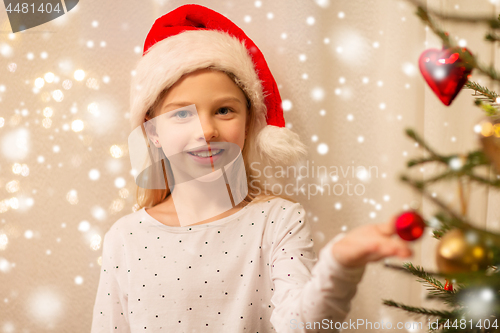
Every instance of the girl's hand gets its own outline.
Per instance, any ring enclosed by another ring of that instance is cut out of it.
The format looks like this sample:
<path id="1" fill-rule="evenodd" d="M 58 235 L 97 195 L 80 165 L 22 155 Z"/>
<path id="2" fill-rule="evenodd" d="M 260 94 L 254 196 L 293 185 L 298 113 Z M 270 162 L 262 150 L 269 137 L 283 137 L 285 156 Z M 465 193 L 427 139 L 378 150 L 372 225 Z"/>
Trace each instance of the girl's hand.
<path id="1" fill-rule="evenodd" d="M 377 261 L 383 258 L 391 256 L 397 256 L 401 258 L 407 258 L 413 254 L 407 243 L 403 240 L 397 237 L 392 237 L 396 234 L 395 225 L 396 216 L 386 223 L 366 225 L 356 228 L 349 232 L 340 240 L 335 243 L 332 247 L 333 256 L 340 264 L 346 267 L 351 267 L 362 266 L 369 262 Z"/>

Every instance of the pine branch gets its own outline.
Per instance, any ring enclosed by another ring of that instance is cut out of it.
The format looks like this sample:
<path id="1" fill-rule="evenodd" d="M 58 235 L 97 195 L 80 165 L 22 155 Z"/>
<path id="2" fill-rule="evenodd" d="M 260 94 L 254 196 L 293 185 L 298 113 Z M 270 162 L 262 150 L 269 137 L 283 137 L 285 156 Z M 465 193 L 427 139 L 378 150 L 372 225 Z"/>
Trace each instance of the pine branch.
<path id="1" fill-rule="evenodd" d="M 458 273 L 453 273 L 449 274 L 445 273 L 431 272 L 426 271 L 425 274 L 431 278 L 438 277 L 450 280 L 454 280 L 455 292 L 465 290 L 472 285 L 481 286 L 487 286 L 495 290 L 500 290 L 500 272 L 493 271 L 497 273 L 491 273 L 487 274 L 487 271 L 478 271 Z M 385 263 L 385 267 L 401 271 L 407 274 L 415 275 L 404 267 L 404 266 Z"/>
<path id="2" fill-rule="evenodd" d="M 448 170 L 440 174 L 422 181 L 418 181 L 418 186 L 424 187 L 437 181 L 465 176 L 476 182 L 493 187 L 500 188 L 500 179 L 491 179 L 484 178 L 473 173 L 473 168 L 480 166 L 489 166 L 490 162 L 489 161 L 482 151 L 475 151 L 468 154 L 465 162 L 462 168 L 457 170 Z M 440 155 L 433 151 L 416 133 L 411 130 L 407 130 L 407 134 L 411 137 L 431 153 L 431 157 L 415 159 L 412 159 L 407 162 L 407 167 L 412 167 L 430 162 L 439 162 L 448 166 L 450 161 L 455 158 L 457 158 L 457 154 L 446 156 Z"/>
<path id="3" fill-rule="evenodd" d="M 453 47 L 454 45 L 453 41 L 449 38 L 449 34 L 437 27 L 437 25 L 428 14 L 428 13 L 423 7 L 419 6 L 418 5 L 416 14 L 426 25 L 430 27 L 437 36 L 440 37 L 443 42 L 444 46 L 447 48 Z M 410 0 L 408 1 L 412 1 L 414 0 Z"/>
<path id="4" fill-rule="evenodd" d="M 486 179 L 476 175 L 470 172 L 466 172 L 466 174 L 470 179 L 480 183 L 483 184 L 493 187 L 500 188 L 500 179 L 492 180 Z"/>
<path id="5" fill-rule="evenodd" d="M 444 48 L 450 48 L 456 46 L 450 37 L 449 34 L 440 29 L 429 15 L 430 12 L 434 16 L 444 20 L 455 20 L 466 23 L 489 22 L 491 27 L 495 29 L 500 29 L 500 21 L 489 18 L 481 18 L 463 17 L 444 15 L 439 14 L 433 11 L 428 11 L 420 4 L 418 0 L 408 0 L 418 6 L 416 15 L 428 26 L 432 29 L 432 31 L 442 40 Z M 477 60 L 476 57 L 469 53 L 463 52 L 461 56 L 463 62 L 476 69 L 481 73 L 491 78 L 492 80 L 500 82 L 500 74 L 496 72 L 496 71 L 492 65 L 489 66 L 480 64 Z"/>
<path id="6" fill-rule="evenodd" d="M 487 97 L 488 100 L 492 103 L 496 103 L 496 99 L 498 96 L 497 92 L 491 91 L 486 87 L 484 87 L 473 81 L 468 80 L 465 85 L 466 87 L 475 91 L 483 96 Z"/>
<path id="7" fill-rule="evenodd" d="M 443 212 L 440 212 L 434 215 L 435 218 L 440 221 L 440 225 L 433 230 L 434 238 L 438 239 L 440 238 L 449 231 L 455 228 L 459 228 L 465 231 L 463 232 L 471 231 L 475 232 L 483 241 L 493 253 L 493 258 L 491 261 L 492 263 L 496 263 L 500 262 L 500 234 L 485 230 L 486 229 L 477 228 L 469 225 L 464 227 L 463 222 L 454 220 L 453 218 L 448 216 Z M 490 272 L 490 275 L 494 273 L 500 276 L 500 271 L 494 270 Z M 432 275 L 435 275 L 445 277 L 450 277 L 448 275 L 438 274 L 433 273 Z M 500 288 L 500 278 L 499 280 L 499 290 Z M 485 272 L 481 273 L 481 277 Z"/>
<path id="8" fill-rule="evenodd" d="M 430 273 L 426 272 L 423 267 L 417 266 L 413 266 L 412 262 L 404 263 L 402 267 L 393 265 L 386 264 L 386 266 L 393 268 L 401 269 L 410 274 L 417 276 L 417 280 L 427 286 L 427 289 L 430 293 L 430 295 L 443 299 L 451 305 L 455 305 L 456 302 L 453 298 L 454 291 L 446 290 L 441 282 L 433 277 L 432 275 L 438 275 L 440 274 Z"/>
<path id="9" fill-rule="evenodd" d="M 411 272 L 403 266 L 401 265 L 396 265 L 389 263 L 385 263 L 384 265 L 389 268 L 401 271 L 406 274 L 412 274 L 413 276 L 412 272 Z M 441 276 L 442 275 L 440 273 L 428 272 L 425 273 L 429 276 L 433 276 L 433 275 L 437 276 Z"/>
<path id="10" fill-rule="evenodd" d="M 383 300 L 383 304 L 389 306 L 398 308 L 412 313 L 436 317 L 447 318 L 452 318 L 456 315 L 456 311 L 444 311 L 422 308 L 415 307 L 404 305 L 405 304 L 395 302 L 391 300 Z"/>
<path id="11" fill-rule="evenodd" d="M 419 282 L 427 283 L 430 286 L 438 290 L 447 292 L 440 281 L 434 278 L 423 269 L 423 267 L 417 266 L 413 266 L 413 264 L 409 262 L 403 264 L 403 266 L 407 271 L 416 276 L 419 278 Z"/>
<path id="12" fill-rule="evenodd" d="M 453 170 L 449 170 L 438 175 L 427 179 L 423 181 L 419 181 L 425 186 L 443 180 L 458 178 L 458 177 L 465 176 L 469 177 L 470 179 L 479 183 L 493 187 L 500 188 L 500 179 L 492 180 L 486 179 L 482 177 L 478 176 L 474 174 L 470 171 L 460 170 L 455 171 Z"/>
<path id="13" fill-rule="evenodd" d="M 494 42 L 500 41 L 500 36 L 496 34 L 488 33 L 485 37 L 486 42 L 487 41 Z"/>
<path id="14" fill-rule="evenodd" d="M 489 166 L 490 162 L 488 158 L 485 153 L 481 150 L 476 150 L 478 151 L 473 151 L 468 153 L 467 156 L 467 160 L 464 166 L 464 169 L 468 170 L 472 170 L 474 167 L 479 166 Z"/>
<path id="15" fill-rule="evenodd" d="M 412 139 L 420 146 L 427 150 L 431 156 L 429 157 L 417 159 L 413 159 L 408 162 L 408 168 L 416 165 L 433 161 L 442 163 L 448 165 L 450 161 L 459 156 L 456 154 L 445 156 L 440 154 L 436 152 L 411 128 L 407 128 L 405 131 L 406 135 Z M 490 162 L 488 158 L 481 149 L 477 151 L 468 152 L 467 157 L 463 167 L 463 169 L 470 170 L 474 167 L 484 165 L 490 166 Z"/>
<path id="16" fill-rule="evenodd" d="M 458 228 L 464 230 L 472 230 L 484 237 L 488 237 L 493 241 L 500 247 L 500 235 L 495 233 L 490 232 L 486 230 L 474 227 L 474 225 L 466 216 L 462 216 L 455 212 L 452 208 L 448 207 L 445 203 L 429 194 L 425 189 L 422 181 L 416 181 L 411 179 L 404 175 L 400 177 L 400 180 L 408 184 L 423 195 L 424 197 L 428 199 L 452 217 L 451 218 L 448 225 L 451 227 Z"/>
<path id="17" fill-rule="evenodd" d="M 431 148 L 427 144 L 413 129 L 409 128 L 408 127 L 405 131 L 407 136 L 408 136 L 418 143 L 419 145 L 420 146 L 427 150 L 435 160 L 439 161 L 443 161 L 443 159 L 441 155 L 437 153 Z"/>
<path id="18" fill-rule="evenodd" d="M 442 220 L 436 216 L 441 215 L 445 215 L 443 214 L 436 214 L 435 216 L 442 222 L 441 226 L 439 228 L 435 228 L 433 231 L 433 237 L 437 239 L 439 239 L 445 234 L 453 228 L 451 226 L 455 224 L 453 221 L 451 221 L 443 216 L 443 220 Z"/>
<path id="19" fill-rule="evenodd" d="M 433 234 L 434 238 L 439 239 L 443 236 L 449 231 L 455 228 L 461 228 L 462 226 L 462 221 L 458 221 L 447 215 L 443 212 L 439 212 L 434 215 L 434 217 L 440 221 L 440 226 L 433 229 Z"/>
<path id="20" fill-rule="evenodd" d="M 433 177 L 427 179 L 421 182 L 426 186 L 432 184 L 438 181 L 447 179 L 452 178 L 458 177 L 460 173 L 456 171 L 450 170 L 443 173 Z"/>
<path id="21" fill-rule="evenodd" d="M 404 175 L 400 177 L 401 181 L 405 182 L 411 186 L 439 207 L 445 211 L 455 219 L 460 224 L 456 227 L 465 228 L 472 225 L 466 218 L 467 217 L 462 217 L 452 209 L 438 199 L 429 194 L 427 191 L 425 191 L 423 182 L 413 180 Z"/>
<path id="22" fill-rule="evenodd" d="M 452 15 L 448 14 L 442 14 L 430 9 L 425 10 L 424 7 L 425 6 L 421 1 L 415 0 L 407 0 L 416 6 L 438 18 L 442 20 L 449 21 L 464 23 L 484 23 L 488 24 L 491 28 L 496 29 L 500 29 L 500 22 L 495 18 L 488 16 L 479 16 L 475 17 L 467 16 Z"/>
<path id="23" fill-rule="evenodd" d="M 433 157 L 422 158 L 410 159 L 407 163 L 407 167 L 411 168 L 411 167 L 423 164 L 430 162 L 441 162 L 443 161 L 439 158 L 436 158 L 436 156 L 431 156 Z"/>
<path id="24" fill-rule="evenodd" d="M 467 153 L 466 160 L 462 169 L 465 170 L 471 170 L 477 166 L 489 166 L 490 162 L 488 158 L 482 150 L 478 150 Z M 411 159 L 407 162 L 407 166 L 411 167 L 415 166 L 429 162 L 439 162 L 448 165 L 450 161 L 459 156 L 456 154 L 446 156 L 435 153 L 430 157 Z M 413 130 L 407 128 L 406 133 L 413 139 L 418 138 L 417 144 L 418 142 L 420 146 L 424 143 L 424 148 L 428 149 L 428 145 L 419 137 L 416 134 Z"/>
<path id="25" fill-rule="evenodd" d="M 454 226 L 463 229 L 473 225 L 464 217 L 455 212 L 445 204 L 425 191 L 425 186 L 444 179 L 457 178 L 463 176 L 467 176 L 472 180 L 490 186 L 500 188 L 500 179 L 491 180 L 478 176 L 473 173 L 473 169 L 478 166 L 491 165 L 484 152 L 479 150 L 468 153 L 464 165 L 458 170 L 449 170 L 432 178 L 422 181 L 413 180 L 404 175 L 400 179 L 416 189 L 442 209 L 452 216 L 454 221 Z M 431 157 L 410 160 L 407 165 L 411 167 L 416 165 L 433 161 L 442 163 L 448 166 L 451 160 L 458 157 L 456 154 L 447 156 L 440 155 L 435 151 L 411 128 L 407 128 L 405 131 L 408 136 L 430 153 Z"/>
<path id="26" fill-rule="evenodd" d="M 424 284 L 429 292 L 428 298 L 438 298 L 442 301 L 451 306 L 457 306 L 458 302 L 454 296 L 455 292 L 450 290 L 446 290 L 441 282 L 425 271 L 422 267 L 418 266 L 414 266 L 409 262 L 403 264 L 403 267 L 410 273 L 418 277 L 417 281 Z"/>

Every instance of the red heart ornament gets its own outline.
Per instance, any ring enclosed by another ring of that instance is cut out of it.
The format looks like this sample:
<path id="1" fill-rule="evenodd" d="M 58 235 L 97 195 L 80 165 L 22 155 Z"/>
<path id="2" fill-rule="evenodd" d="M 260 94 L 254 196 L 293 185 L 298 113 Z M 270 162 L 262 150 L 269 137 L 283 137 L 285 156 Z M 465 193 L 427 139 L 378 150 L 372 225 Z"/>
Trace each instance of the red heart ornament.
<path id="1" fill-rule="evenodd" d="M 458 94 L 466 82 L 473 68 L 470 63 L 466 62 L 463 57 L 465 53 L 471 56 L 470 52 L 465 48 L 456 47 L 442 50 L 434 49 L 425 50 L 420 56 L 419 61 L 419 68 L 425 80 L 432 90 L 445 105 L 449 106 L 453 100 Z"/>

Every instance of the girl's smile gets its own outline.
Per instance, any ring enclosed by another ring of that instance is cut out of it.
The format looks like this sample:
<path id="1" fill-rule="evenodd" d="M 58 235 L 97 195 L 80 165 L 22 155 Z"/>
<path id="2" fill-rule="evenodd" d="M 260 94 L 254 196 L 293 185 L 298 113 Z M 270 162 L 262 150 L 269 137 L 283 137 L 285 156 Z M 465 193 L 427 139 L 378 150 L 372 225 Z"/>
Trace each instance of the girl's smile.
<path id="1" fill-rule="evenodd" d="M 200 150 L 193 152 L 187 152 L 188 154 L 192 156 L 193 160 L 197 162 L 198 163 L 206 165 L 208 164 L 214 166 L 216 160 L 217 161 L 220 157 L 220 156 L 224 151 L 224 149 L 210 149 L 206 150 Z"/>

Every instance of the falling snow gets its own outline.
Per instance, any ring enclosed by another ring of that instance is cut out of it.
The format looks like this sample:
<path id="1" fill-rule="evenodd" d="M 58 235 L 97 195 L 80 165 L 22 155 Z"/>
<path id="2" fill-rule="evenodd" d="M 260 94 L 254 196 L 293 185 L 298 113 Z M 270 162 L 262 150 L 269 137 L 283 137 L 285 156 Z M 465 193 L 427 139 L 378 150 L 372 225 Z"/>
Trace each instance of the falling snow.
<path id="1" fill-rule="evenodd" d="M 4 77 L 0 78 L 0 105 L 3 111 L 0 120 L 1 187 L 5 194 L 0 200 L 0 274 L 17 274 L 20 265 L 7 258 L 7 248 L 45 242 L 38 251 L 46 258 L 60 256 L 62 245 L 70 240 L 68 231 L 76 232 L 75 247 L 85 244 L 85 249 L 94 255 L 84 267 L 93 267 L 92 274 L 100 270 L 103 236 L 111 221 L 132 211 L 134 172 L 130 167 L 126 135 L 129 128 L 113 132 L 110 125 L 126 126 L 130 116 L 126 90 L 112 96 L 117 86 L 122 87 L 136 72 L 128 62 L 122 71 L 81 60 L 107 58 L 106 52 L 116 52 L 117 42 L 106 32 L 108 20 L 96 15 L 81 22 L 83 30 L 72 45 L 82 56 L 71 58 L 71 52 L 56 51 L 51 47 L 55 37 L 40 33 L 40 42 L 33 40 L 34 46 L 20 44 L 28 35 L 8 33 L 0 43 L 0 58 L 4 59 Z M 281 81 L 279 87 L 287 128 L 297 130 L 310 149 L 309 159 L 320 158 L 329 163 L 345 163 L 342 149 L 352 148 L 355 154 L 391 158 L 412 155 L 416 148 L 398 150 L 389 157 L 391 148 L 379 146 L 376 155 L 370 155 L 378 136 L 389 130 L 396 134 L 412 117 L 396 106 L 396 98 L 410 98 L 412 89 L 419 86 L 420 76 L 415 58 L 407 57 L 393 63 L 393 79 L 368 60 L 376 59 L 394 47 L 379 29 L 370 32 L 349 26 L 349 21 L 357 19 L 357 14 L 329 0 L 316 0 L 294 22 L 307 37 L 302 36 L 284 22 L 284 14 L 267 2 L 251 0 L 249 12 L 231 13 L 239 25 L 259 39 L 268 40 L 269 64 L 281 67 L 280 58 L 272 58 L 275 51 L 298 70 L 287 72 L 287 68 L 270 68 Z M 26 293 L 26 312 L 35 322 L 52 327 L 67 314 L 67 295 L 42 285 Z M 352 199 L 340 197 L 330 201 L 327 206 L 339 219 L 332 219 L 333 230 L 347 231 L 350 227 L 339 222 L 354 205 L 365 201 L 367 209 L 363 210 L 364 223 L 377 222 L 399 196 L 386 190 L 370 199 L 365 195 Z M 73 216 L 57 223 L 57 231 L 50 235 L 41 224 L 27 223 L 12 228 L 11 214 L 54 208 L 46 204 L 47 199 L 67 209 L 77 209 L 83 216 Z M 365 169 L 357 170 L 354 180 L 363 183 L 388 182 L 394 176 L 379 159 L 370 161 L 380 168 L 381 176 L 376 179 Z M 88 271 L 72 269 L 70 275 L 60 274 L 74 288 L 88 288 L 94 282 Z M 124 42 L 122 57 L 138 60 L 142 55 L 142 41 L 134 37 L 129 44 Z M 0 332 L 23 332 L 22 324 L 2 318 Z M 345 29 L 324 29 L 328 23 L 323 12 L 327 8 L 332 15 L 329 20 Z M 463 167 L 463 160 L 457 157 L 449 160 L 449 167 L 457 171 Z M 455 132 L 447 135 L 446 140 L 461 145 L 462 136 Z M 123 21 L 116 25 L 124 32 L 131 32 L 135 24 Z M 326 216 L 314 211 L 311 220 L 320 226 Z M 322 74 L 323 64 L 317 61 L 323 57 L 335 65 Z M 398 13 L 396 24 L 409 26 L 410 20 Z M 314 235 L 320 243 L 327 240 L 326 231 L 317 231 Z M 101 187 L 110 191 L 111 198 L 93 194 Z M 76 180 L 64 178 L 64 184 L 51 183 L 59 176 L 72 175 Z M 11 105 L 11 94 L 19 92 L 23 99 Z M 270 37 L 259 35 L 259 25 L 265 25 Z M 329 176 L 325 179 L 338 184 L 344 180 L 338 176 Z M 3 301 L 14 305 L 16 298 L 8 294 Z M 465 38 L 458 38 L 457 44 L 463 48 L 469 43 Z M 490 296 L 486 289 L 476 297 L 485 300 Z M 469 131 L 480 133 L 482 124 L 475 124 Z M 167 0 L 155 0 L 155 7 L 169 4 Z M 68 14 L 56 24 L 69 25 Z M 371 131 L 371 125 L 382 127 Z M 358 101 L 367 102 L 359 108 Z M 115 104 L 114 99 L 125 99 Z"/>

